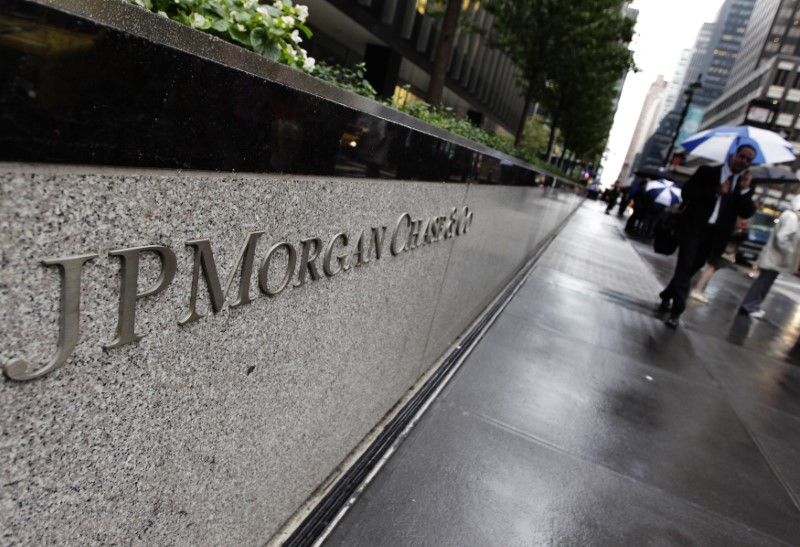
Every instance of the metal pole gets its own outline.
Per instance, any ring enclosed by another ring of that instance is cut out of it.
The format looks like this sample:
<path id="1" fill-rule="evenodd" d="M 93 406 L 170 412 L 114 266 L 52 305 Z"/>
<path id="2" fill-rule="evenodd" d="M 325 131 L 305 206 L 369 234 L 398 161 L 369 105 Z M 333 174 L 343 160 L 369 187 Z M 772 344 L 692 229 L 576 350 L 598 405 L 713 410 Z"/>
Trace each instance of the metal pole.
<path id="1" fill-rule="evenodd" d="M 678 123 L 676 127 L 669 147 L 665 159 L 664 166 L 668 167 L 670 163 L 674 147 L 676 141 L 682 125 L 688 112 L 688 109 L 693 99 L 694 93 L 702 88 L 701 79 L 702 75 L 698 75 L 698 80 L 690 85 L 685 92 L 685 104 L 682 110 Z"/>
<path id="2" fill-rule="evenodd" d="M 677 138 L 684 120 L 687 113 L 693 97 L 693 92 L 689 91 L 688 90 L 685 104 L 680 116 L 678 123 L 676 127 L 670 144 L 666 154 L 664 166 L 668 167 L 670 163 L 671 157 L 674 147 Z"/>

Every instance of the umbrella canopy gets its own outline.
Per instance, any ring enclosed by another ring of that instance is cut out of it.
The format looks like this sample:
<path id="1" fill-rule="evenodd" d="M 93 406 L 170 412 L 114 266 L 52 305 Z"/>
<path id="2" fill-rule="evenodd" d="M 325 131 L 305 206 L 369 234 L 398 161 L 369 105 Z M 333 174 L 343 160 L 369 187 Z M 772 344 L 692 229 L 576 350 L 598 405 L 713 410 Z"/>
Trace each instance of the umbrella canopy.
<path id="1" fill-rule="evenodd" d="M 680 188 L 670 181 L 663 179 L 649 181 L 645 187 L 645 192 L 654 203 L 670 207 L 681 202 L 681 192 Z"/>
<path id="2" fill-rule="evenodd" d="M 794 160 L 796 156 L 792 145 L 776 133 L 763 129 L 747 126 L 721 126 L 700 132 L 681 142 L 681 146 L 690 154 L 722 162 L 727 161 L 729 155 L 735 152 L 738 147 L 745 144 L 753 147 L 757 152 L 752 164 L 755 165 L 767 163 L 780 163 Z"/>
<path id="3" fill-rule="evenodd" d="M 750 170 L 753 176 L 753 183 L 798 183 L 800 180 L 794 172 L 785 167 L 760 165 L 752 167 Z"/>

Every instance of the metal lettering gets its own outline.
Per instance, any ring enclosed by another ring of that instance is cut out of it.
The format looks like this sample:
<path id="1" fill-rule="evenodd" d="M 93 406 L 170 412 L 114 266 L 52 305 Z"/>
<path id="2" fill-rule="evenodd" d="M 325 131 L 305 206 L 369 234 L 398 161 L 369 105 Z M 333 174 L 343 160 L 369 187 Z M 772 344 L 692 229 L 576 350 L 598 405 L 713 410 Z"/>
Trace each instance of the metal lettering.
<path id="1" fill-rule="evenodd" d="M 457 208 L 453 208 L 449 217 L 449 221 L 447 229 L 445 235 L 445 239 L 449 239 L 456 235 L 455 231 L 457 227 L 458 221 L 456 217 L 457 213 Z"/>
<path id="2" fill-rule="evenodd" d="M 259 287 L 266 295 L 272 297 L 277 295 L 287 287 L 294 275 L 297 257 L 296 249 L 287 242 L 282 242 L 272 246 L 269 250 L 265 258 L 259 271 Z M 274 253 L 285 246 L 288 256 L 287 265 L 285 275 L 279 287 L 274 291 L 269 288 L 268 277 L 270 264 Z"/>
<path id="3" fill-rule="evenodd" d="M 431 233 L 431 242 L 438 242 L 439 240 L 440 230 L 439 217 L 435 217 L 430 220 L 429 224 Z"/>
<path id="4" fill-rule="evenodd" d="M 437 241 L 439 241 L 445 238 L 445 227 L 447 219 L 445 216 L 439 216 L 436 223 L 438 232 Z"/>
<path id="5" fill-rule="evenodd" d="M 373 239 L 373 244 L 375 252 L 375 259 L 378 260 L 381 258 L 384 239 L 386 234 L 387 226 L 382 226 L 378 227 L 372 227 Z"/>
<path id="6" fill-rule="evenodd" d="M 397 246 L 398 241 L 398 237 L 400 230 L 400 225 L 406 218 L 407 226 L 410 227 L 412 223 L 411 218 L 409 213 L 403 213 L 398 220 L 396 224 L 392 238 L 390 250 L 392 255 L 396 256 L 403 252 L 407 250 L 407 237 L 402 239 L 403 245 L 400 249 Z"/>
<path id="7" fill-rule="evenodd" d="M 59 335 L 56 353 L 50 361 L 44 366 L 35 370 L 30 370 L 30 365 L 24 358 L 13 358 L 3 366 L 3 373 L 9 378 L 15 380 L 29 380 L 39 378 L 61 367 L 74 350 L 79 338 L 80 328 L 80 290 L 82 267 L 88 261 L 98 257 L 97 253 L 60 258 L 46 259 L 41 262 L 47 266 L 57 266 L 60 272 L 61 282 L 61 304 L 59 320 Z"/>
<path id="8" fill-rule="evenodd" d="M 343 233 L 338 233 L 332 238 L 327 247 L 325 253 L 323 265 L 325 274 L 330 277 L 334 276 L 342 270 L 346 270 L 350 267 L 345 264 L 348 254 L 343 254 L 337 255 L 336 257 L 337 268 L 333 270 L 332 263 L 332 255 L 334 247 L 339 240 L 342 239 L 342 246 L 345 247 L 348 245 L 348 236 Z"/>
<path id="9" fill-rule="evenodd" d="M 297 281 L 292 285 L 295 287 L 300 287 L 305 283 L 306 273 L 306 269 L 310 274 L 313 281 L 319 280 L 321 276 L 314 261 L 318 258 L 322 248 L 322 242 L 320 238 L 310 238 L 301 241 L 302 245 L 302 251 Z M 316 249 L 314 255 L 310 257 L 310 251 L 312 243 Z"/>
<path id="10" fill-rule="evenodd" d="M 364 236 L 366 231 L 362 230 L 359 235 L 355 245 L 345 268 L 347 269 L 364 265 L 369 263 L 368 251 L 365 247 Z M 357 262 L 353 262 L 357 259 Z"/>
<path id="11" fill-rule="evenodd" d="M 220 286 L 215 263 L 209 240 L 197 240 L 187 241 L 186 245 L 195 248 L 194 259 L 193 276 L 189 310 L 185 316 L 178 321 L 179 325 L 185 325 L 204 317 L 196 311 L 196 304 L 201 268 L 205 278 L 213 310 L 216 313 L 220 311 L 224 302 L 224 295 Z"/>
<path id="12" fill-rule="evenodd" d="M 423 240 L 425 245 L 431 244 L 434 240 L 433 231 L 433 226 L 435 219 L 429 219 L 426 228 L 424 232 L 424 236 Z"/>
<path id="13" fill-rule="evenodd" d="M 418 247 L 418 243 L 420 232 L 422 220 L 416 220 L 411 222 L 411 228 L 408 234 L 408 238 L 407 247 L 408 250 L 413 250 Z"/>
<path id="14" fill-rule="evenodd" d="M 252 300 L 249 293 L 256 247 L 258 240 L 265 232 L 250 232 L 241 248 L 238 257 L 230 274 L 227 279 L 224 293 L 220 285 L 215 262 L 209 240 L 199 240 L 187 241 L 185 245 L 195 247 L 195 258 L 189 312 L 179 321 L 179 325 L 185 325 L 204 317 L 196 311 L 197 294 L 201 269 L 205 279 L 214 313 L 218 313 L 222 308 L 228 295 L 240 263 L 242 264 L 240 278 L 238 299 L 229 306 L 236 307 L 250 303 Z"/>
<path id="15" fill-rule="evenodd" d="M 266 232 L 263 231 L 259 232 L 251 232 L 242 247 L 239 253 L 238 258 L 230 274 L 226 283 L 224 298 L 227 298 L 234 278 L 240 262 L 242 264 L 239 288 L 239 298 L 228 306 L 233 308 L 248 304 L 253 300 L 250 297 L 250 286 L 255 255 L 258 239 Z"/>
<path id="16" fill-rule="evenodd" d="M 464 226 L 462 230 L 462 234 L 466 234 L 471 227 L 473 217 L 473 213 L 469 209 L 469 208 L 465 206 L 464 211 Z"/>
<path id="17" fill-rule="evenodd" d="M 141 247 L 118 250 L 109 252 L 109 256 L 118 256 L 121 260 L 119 316 L 115 339 L 105 345 L 103 349 L 110 349 L 140 340 L 143 336 L 135 333 L 136 301 L 140 298 L 156 295 L 162 291 L 173 281 L 177 267 L 177 259 L 175 253 L 169 248 L 162 246 L 145 246 Z M 158 255 L 161 262 L 161 271 L 158 279 L 154 286 L 138 294 L 138 280 L 139 260 L 141 252 L 152 252 Z"/>

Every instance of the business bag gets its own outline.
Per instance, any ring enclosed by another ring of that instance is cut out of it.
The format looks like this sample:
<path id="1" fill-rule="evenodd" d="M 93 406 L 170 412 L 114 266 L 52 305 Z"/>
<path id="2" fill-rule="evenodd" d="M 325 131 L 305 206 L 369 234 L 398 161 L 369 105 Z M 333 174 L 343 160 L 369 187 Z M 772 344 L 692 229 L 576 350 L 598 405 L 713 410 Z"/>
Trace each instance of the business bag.
<path id="1" fill-rule="evenodd" d="M 678 229 L 681 211 L 668 211 L 663 213 L 656 223 L 654 230 L 654 237 L 653 244 L 655 252 L 664 255 L 672 255 L 679 246 Z"/>

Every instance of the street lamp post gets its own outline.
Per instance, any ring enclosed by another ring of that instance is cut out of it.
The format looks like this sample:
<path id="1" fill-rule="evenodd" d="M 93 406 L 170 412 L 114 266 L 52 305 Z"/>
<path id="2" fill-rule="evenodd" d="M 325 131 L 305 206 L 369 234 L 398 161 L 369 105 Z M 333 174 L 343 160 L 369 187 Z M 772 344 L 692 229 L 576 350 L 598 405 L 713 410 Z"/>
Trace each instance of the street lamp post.
<path id="1" fill-rule="evenodd" d="M 686 116 L 694 95 L 698 91 L 702 88 L 701 79 L 702 75 L 698 75 L 697 80 L 691 84 L 689 86 L 684 93 L 685 103 L 680 116 L 678 123 L 676 127 L 669 147 L 665 159 L 665 166 L 669 166 L 675 143 Z"/>

